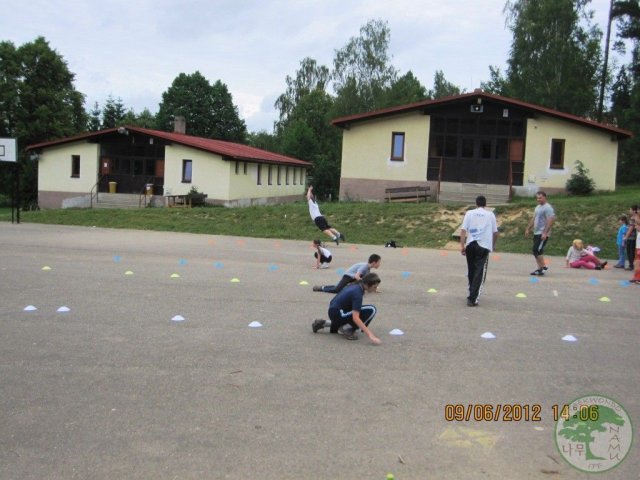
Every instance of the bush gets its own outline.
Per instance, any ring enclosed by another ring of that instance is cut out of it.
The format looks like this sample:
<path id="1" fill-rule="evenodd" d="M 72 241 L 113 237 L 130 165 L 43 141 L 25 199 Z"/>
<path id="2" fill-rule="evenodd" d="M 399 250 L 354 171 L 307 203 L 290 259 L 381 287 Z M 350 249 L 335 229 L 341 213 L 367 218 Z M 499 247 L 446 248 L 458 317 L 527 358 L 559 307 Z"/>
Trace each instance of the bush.
<path id="1" fill-rule="evenodd" d="M 576 172 L 572 174 L 566 183 L 566 189 L 570 194 L 577 195 L 589 195 L 595 190 L 595 181 L 588 176 L 589 171 L 580 160 L 575 160 L 575 166 Z"/>

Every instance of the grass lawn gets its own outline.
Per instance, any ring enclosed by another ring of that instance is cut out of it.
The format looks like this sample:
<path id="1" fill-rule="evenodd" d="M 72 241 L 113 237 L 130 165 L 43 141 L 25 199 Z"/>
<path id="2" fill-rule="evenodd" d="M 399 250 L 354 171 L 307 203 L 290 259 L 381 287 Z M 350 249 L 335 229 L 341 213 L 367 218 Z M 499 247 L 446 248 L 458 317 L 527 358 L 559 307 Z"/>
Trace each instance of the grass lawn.
<path id="1" fill-rule="evenodd" d="M 21 222 L 74 225 L 226 235 L 303 240 L 330 240 L 316 229 L 309 216 L 306 201 L 291 204 L 242 208 L 207 207 L 187 209 L 152 208 L 127 210 L 65 209 L 21 212 Z M 392 239 L 400 245 L 411 247 L 442 248 L 455 239 L 451 236 L 460 224 L 466 207 L 427 203 L 334 202 L 321 204 L 321 210 L 331 225 L 344 233 L 348 242 L 381 245 Z M 551 194 L 548 199 L 555 209 L 557 218 L 550 242 L 546 250 L 549 255 L 564 255 L 575 237 L 602 249 L 600 256 L 613 261 L 617 254 L 615 243 L 619 214 L 627 214 L 631 205 L 640 203 L 640 186 L 618 188 L 617 192 L 580 197 Z M 524 238 L 524 230 L 531 217 L 536 204 L 534 198 L 516 198 L 511 204 L 495 208 L 501 232 L 497 250 L 515 253 L 530 253 L 531 238 Z M 0 207 L 0 221 L 11 221 L 11 209 Z"/>

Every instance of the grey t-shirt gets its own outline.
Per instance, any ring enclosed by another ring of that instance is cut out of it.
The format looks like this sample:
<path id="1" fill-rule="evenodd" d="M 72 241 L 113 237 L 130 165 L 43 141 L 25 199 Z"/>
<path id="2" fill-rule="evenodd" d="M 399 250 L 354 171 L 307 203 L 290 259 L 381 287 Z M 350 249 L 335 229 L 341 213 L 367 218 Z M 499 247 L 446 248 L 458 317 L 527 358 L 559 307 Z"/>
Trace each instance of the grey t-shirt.
<path id="1" fill-rule="evenodd" d="M 370 269 L 369 265 L 365 262 L 360 262 L 362 263 L 357 263 L 352 266 L 343 274 L 350 277 L 355 279 L 356 274 L 359 273 L 361 278 L 368 273 L 369 273 Z"/>
<path id="2" fill-rule="evenodd" d="M 548 219 L 555 217 L 554 208 L 548 203 L 544 203 L 546 204 L 536 206 L 534 214 L 534 235 L 538 235 L 542 234 L 546 226 Z"/>

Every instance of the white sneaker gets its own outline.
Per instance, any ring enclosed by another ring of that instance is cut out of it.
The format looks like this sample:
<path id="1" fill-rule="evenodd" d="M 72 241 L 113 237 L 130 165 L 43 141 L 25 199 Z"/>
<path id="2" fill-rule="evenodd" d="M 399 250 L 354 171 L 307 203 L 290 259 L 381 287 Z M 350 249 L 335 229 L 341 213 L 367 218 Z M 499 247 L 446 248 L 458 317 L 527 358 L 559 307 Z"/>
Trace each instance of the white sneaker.
<path id="1" fill-rule="evenodd" d="M 329 268 L 329 264 L 327 263 L 320 263 L 322 264 L 318 267 L 321 269 L 327 269 Z"/>

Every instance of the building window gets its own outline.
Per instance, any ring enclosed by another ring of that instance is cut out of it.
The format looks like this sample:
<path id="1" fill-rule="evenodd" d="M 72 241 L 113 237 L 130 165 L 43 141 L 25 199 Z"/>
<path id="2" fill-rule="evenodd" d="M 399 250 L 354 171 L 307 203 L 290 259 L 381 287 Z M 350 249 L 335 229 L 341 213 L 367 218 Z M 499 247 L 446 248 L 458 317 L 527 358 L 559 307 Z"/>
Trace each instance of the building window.
<path id="1" fill-rule="evenodd" d="M 305 170 L 306 169 L 302 168 L 300 170 L 300 185 L 304 185 L 305 177 Z"/>
<path id="2" fill-rule="evenodd" d="M 297 169 L 295 168 L 293 168 L 292 179 L 293 177 L 293 185 L 296 185 L 297 183 Z"/>
<path id="3" fill-rule="evenodd" d="M 289 185 L 289 166 L 285 167 L 285 184 L 288 185 Z"/>
<path id="4" fill-rule="evenodd" d="M 277 166 L 277 184 L 280 185 L 281 185 L 281 166 Z"/>
<path id="5" fill-rule="evenodd" d="M 392 135 L 391 160 L 394 161 L 404 161 L 404 152 L 405 134 L 398 132 L 393 132 Z"/>
<path id="6" fill-rule="evenodd" d="M 182 183 L 191 183 L 192 179 L 192 160 L 183 160 L 182 171 Z"/>
<path id="7" fill-rule="evenodd" d="M 257 164 L 257 185 L 262 185 L 261 173 L 262 167 L 261 169 L 262 165 L 261 164 Z"/>
<path id="8" fill-rule="evenodd" d="M 74 178 L 79 178 L 80 176 L 80 156 L 78 155 L 72 155 L 71 158 L 71 177 Z"/>
<path id="9" fill-rule="evenodd" d="M 564 159 L 565 139 L 552 139 L 551 148 L 550 169 L 564 169 Z"/>
<path id="10" fill-rule="evenodd" d="M 272 185 L 272 165 L 269 165 L 268 168 L 268 185 Z"/>
<path id="11" fill-rule="evenodd" d="M 238 161 L 236 161 L 235 164 L 235 174 L 238 175 L 239 173 L 240 162 Z"/>
<path id="12" fill-rule="evenodd" d="M 244 168 L 243 172 L 246 176 L 248 172 L 248 164 L 249 163 L 245 162 L 244 161 L 243 170 Z"/>

